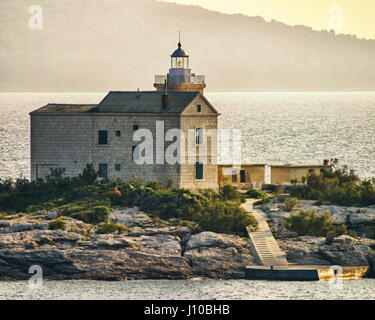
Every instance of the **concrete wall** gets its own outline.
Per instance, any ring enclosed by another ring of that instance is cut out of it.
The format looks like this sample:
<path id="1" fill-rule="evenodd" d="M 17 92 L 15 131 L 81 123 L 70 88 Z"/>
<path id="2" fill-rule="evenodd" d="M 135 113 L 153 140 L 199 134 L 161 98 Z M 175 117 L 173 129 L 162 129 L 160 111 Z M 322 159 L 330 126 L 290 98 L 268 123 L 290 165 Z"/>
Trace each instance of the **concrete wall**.
<path id="1" fill-rule="evenodd" d="M 302 183 L 303 177 L 307 178 L 309 174 L 313 172 L 317 175 L 321 175 L 321 170 L 325 166 L 313 166 L 293 167 L 271 166 L 271 184 L 291 184 L 291 181 L 296 180 L 300 183 Z"/>

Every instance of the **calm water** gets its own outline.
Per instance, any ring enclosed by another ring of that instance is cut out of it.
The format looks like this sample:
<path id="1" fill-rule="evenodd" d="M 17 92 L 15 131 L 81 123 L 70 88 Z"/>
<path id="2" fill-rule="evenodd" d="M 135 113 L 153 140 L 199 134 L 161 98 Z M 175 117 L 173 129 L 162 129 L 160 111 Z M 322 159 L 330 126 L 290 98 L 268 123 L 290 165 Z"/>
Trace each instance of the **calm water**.
<path id="1" fill-rule="evenodd" d="M 181 299 L 194 300 L 212 300 L 216 299 L 223 300 L 290 300 L 294 299 L 305 300 L 336 300 L 347 299 L 354 300 L 358 299 L 375 300 L 375 279 L 366 279 L 368 280 L 344 281 L 342 289 L 330 289 L 328 282 L 282 282 L 238 280 L 226 281 L 202 280 L 176 281 L 136 281 L 114 282 L 92 281 L 58 281 L 44 282 L 42 290 L 29 289 L 27 282 L 0 282 L 0 300 L 5 299 L 57 299 L 61 300 L 68 299 L 105 299 L 128 300 L 177 300 Z"/>
<path id="2" fill-rule="evenodd" d="M 371 177 L 375 175 L 375 92 L 331 92 L 329 93 L 206 93 L 208 98 L 222 115 L 219 123 L 222 128 L 231 128 L 242 129 L 243 145 L 243 160 L 249 163 L 266 163 L 270 164 L 291 163 L 321 163 L 324 158 L 339 158 L 342 164 L 348 164 L 363 177 Z M 106 93 L 0 93 L 0 177 L 29 177 L 29 112 L 49 102 L 66 103 L 98 103 Z"/>
<path id="3" fill-rule="evenodd" d="M 363 177 L 375 176 L 375 92 L 353 93 L 206 93 L 208 98 L 222 115 L 219 123 L 222 128 L 231 128 L 242 129 L 243 143 L 243 159 L 250 163 L 321 163 L 324 158 L 339 158 L 342 164 L 348 164 Z M 196 281 L 139 281 L 117 282 L 83 281 L 59 281 L 45 282 L 43 290 L 30 290 L 26 282 L 0 282 L 0 299 L 375 299 L 375 280 L 346 281 L 342 290 L 331 290 L 326 282 L 307 283 L 299 282 L 237 281 L 214 281 L 198 280 Z M 64 103 L 98 103 L 106 93 L 0 93 L 0 177 L 29 177 L 29 112 L 49 102 Z"/>

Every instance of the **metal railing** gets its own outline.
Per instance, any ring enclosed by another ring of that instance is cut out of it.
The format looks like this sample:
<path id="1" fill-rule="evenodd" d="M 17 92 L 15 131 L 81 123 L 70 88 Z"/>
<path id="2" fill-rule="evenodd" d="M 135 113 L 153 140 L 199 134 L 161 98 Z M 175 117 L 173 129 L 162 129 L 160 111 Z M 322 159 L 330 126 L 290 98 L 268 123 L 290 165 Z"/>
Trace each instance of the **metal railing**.
<path id="1" fill-rule="evenodd" d="M 167 76 L 165 75 L 156 75 L 155 78 L 155 84 L 164 84 L 167 79 Z"/>
<path id="2" fill-rule="evenodd" d="M 197 76 L 192 76 L 191 79 L 191 83 L 198 84 L 204 84 L 205 82 L 205 76 L 203 75 L 195 75 Z"/>
<path id="3" fill-rule="evenodd" d="M 203 75 L 197 75 L 195 76 L 191 76 L 191 78 L 190 83 L 197 84 L 204 84 L 205 82 L 205 76 Z M 156 75 L 155 78 L 155 84 L 164 84 L 167 79 L 167 76 L 165 75 Z"/>

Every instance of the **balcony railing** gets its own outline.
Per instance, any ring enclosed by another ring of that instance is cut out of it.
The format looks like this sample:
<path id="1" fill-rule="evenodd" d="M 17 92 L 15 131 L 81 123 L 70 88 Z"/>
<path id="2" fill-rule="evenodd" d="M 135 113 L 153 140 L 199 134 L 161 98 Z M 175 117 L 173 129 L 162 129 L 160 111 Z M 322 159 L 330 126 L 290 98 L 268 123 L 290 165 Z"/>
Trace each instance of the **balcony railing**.
<path id="1" fill-rule="evenodd" d="M 205 76 L 203 75 L 198 75 L 196 76 L 192 76 L 191 78 L 191 82 L 195 84 L 204 84 L 205 82 Z"/>
<path id="2" fill-rule="evenodd" d="M 155 84 L 164 84 L 167 79 L 167 76 L 165 75 L 156 75 L 155 78 Z"/>
<path id="3" fill-rule="evenodd" d="M 205 82 L 205 76 L 203 75 L 199 75 L 195 76 L 195 75 L 190 77 L 190 83 L 197 84 L 204 84 Z M 155 84 L 164 84 L 167 79 L 167 76 L 165 75 L 156 75 L 155 78 Z"/>

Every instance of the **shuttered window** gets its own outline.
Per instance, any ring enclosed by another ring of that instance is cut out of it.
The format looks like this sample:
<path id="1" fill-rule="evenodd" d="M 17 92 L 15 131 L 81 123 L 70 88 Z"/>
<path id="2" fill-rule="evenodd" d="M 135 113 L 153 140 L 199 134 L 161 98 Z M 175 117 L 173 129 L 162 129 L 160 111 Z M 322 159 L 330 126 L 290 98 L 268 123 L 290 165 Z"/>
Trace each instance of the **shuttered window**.
<path id="1" fill-rule="evenodd" d="M 202 180 L 203 178 L 203 163 L 201 163 L 197 162 L 196 165 L 196 179 L 198 180 Z"/>
<path id="2" fill-rule="evenodd" d="M 108 143 L 108 131 L 104 130 L 100 130 L 99 132 L 98 130 L 98 144 L 101 145 L 107 145 Z"/>
<path id="3" fill-rule="evenodd" d="M 107 178 L 108 176 L 108 165 L 106 164 L 99 164 L 99 178 Z"/>

